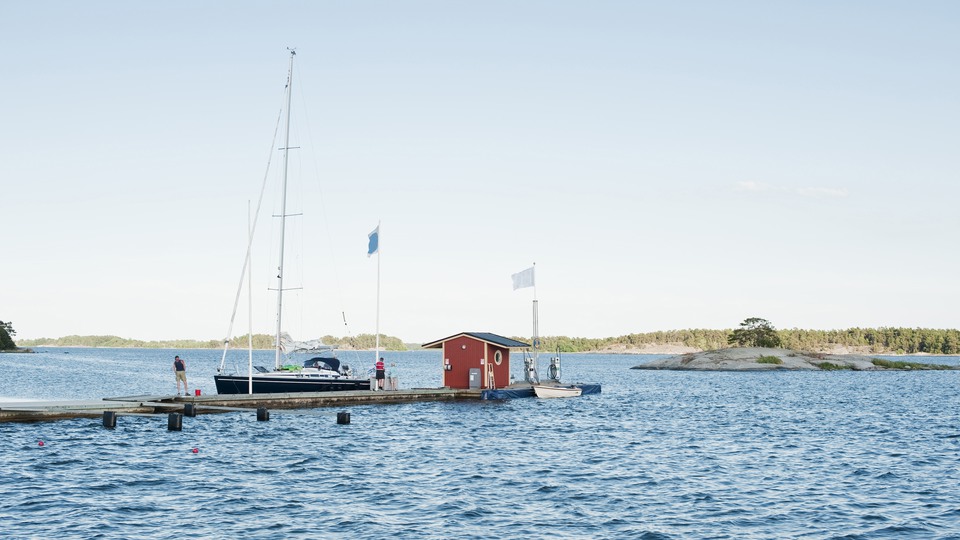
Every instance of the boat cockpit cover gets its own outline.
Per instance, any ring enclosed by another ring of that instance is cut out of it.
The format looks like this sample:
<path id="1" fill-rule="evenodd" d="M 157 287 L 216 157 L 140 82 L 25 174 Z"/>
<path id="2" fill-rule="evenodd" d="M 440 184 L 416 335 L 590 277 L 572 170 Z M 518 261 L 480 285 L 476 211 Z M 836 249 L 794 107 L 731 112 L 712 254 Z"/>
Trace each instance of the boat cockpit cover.
<path id="1" fill-rule="evenodd" d="M 327 369 L 338 372 L 340 368 L 340 363 L 338 359 L 334 357 L 314 357 L 304 362 L 304 367 L 323 369 Z"/>

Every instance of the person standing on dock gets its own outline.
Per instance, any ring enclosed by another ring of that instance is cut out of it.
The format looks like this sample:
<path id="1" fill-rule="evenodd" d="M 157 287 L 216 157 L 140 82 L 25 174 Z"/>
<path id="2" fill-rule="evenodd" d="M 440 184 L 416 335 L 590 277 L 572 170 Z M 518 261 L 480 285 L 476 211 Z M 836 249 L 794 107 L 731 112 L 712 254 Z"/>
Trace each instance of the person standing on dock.
<path id="1" fill-rule="evenodd" d="M 175 374 L 177 386 L 177 395 L 180 396 L 180 383 L 183 382 L 184 391 L 184 395 L 188 395 L 189 391 L 187 385 L 187 381 L 185 367 L 185 362 L 177 355 L 174 360 L 173 366 L 173 370 Z"/>
<path id="2" fill-rule="evenodd" d="M 384 389 L 385 367 L 384 359 L 381 357 L 375 364 L 375 371 L 376 375 L 377 387 L 380 391 Z"/>

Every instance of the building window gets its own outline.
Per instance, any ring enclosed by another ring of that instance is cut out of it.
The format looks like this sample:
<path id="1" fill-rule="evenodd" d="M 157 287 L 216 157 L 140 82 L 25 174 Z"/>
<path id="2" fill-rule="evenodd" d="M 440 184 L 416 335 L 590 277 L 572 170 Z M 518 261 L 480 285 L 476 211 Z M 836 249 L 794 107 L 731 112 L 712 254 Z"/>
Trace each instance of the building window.
<path id="1" fill-rule="evenodd" d="M 497 366 L 498 364 L 498 366 L 502 364 L 502 352 L 498 350 L 499 351 L 495 351 L 494 357 L 494 361 Z"/>

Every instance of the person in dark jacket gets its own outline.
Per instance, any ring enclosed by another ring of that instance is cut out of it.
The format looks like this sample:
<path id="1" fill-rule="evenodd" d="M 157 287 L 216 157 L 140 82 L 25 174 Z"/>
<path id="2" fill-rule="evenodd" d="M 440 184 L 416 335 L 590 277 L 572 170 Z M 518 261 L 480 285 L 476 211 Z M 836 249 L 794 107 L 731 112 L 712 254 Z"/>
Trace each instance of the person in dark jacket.
<path id="1" fill-rule="evenodd" d="M 188 395 L 189 391 L 187 386 L 187 382 L 185 366 L 185 362 L 177 355 L 174 360 L 173 366 L 173 370 L 175 374 L 177 385 L 177 396 L 181 395 L 180 390 L 180 384 L 182 380 L 184 390 L 183 395 Z"/>

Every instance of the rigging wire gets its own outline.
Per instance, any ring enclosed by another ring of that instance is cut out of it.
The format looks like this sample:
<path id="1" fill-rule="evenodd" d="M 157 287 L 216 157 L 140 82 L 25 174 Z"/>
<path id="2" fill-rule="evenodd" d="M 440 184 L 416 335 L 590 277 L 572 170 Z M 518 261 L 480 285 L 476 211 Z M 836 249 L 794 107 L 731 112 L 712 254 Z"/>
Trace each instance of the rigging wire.
<path id="1" fill-rule="evenodd" d="M 251 261 L 251 252 L 254 233 L 256 229 L 272 162 L 283 111 L 282 106 L 278 114 L 274 133 L 270 146 L 266 167 L 257 203 L 256 211 L 254 212 L 252 225 L 247 232 L 247 245 L 245 258 L 238 285 L 229 325 L 227 335 L 224 341 L 224 349 L 220 364 L 218 368 L 218 373 L 222 372 L 224 367 L 226 357 L 233 331 L 233 328 L 246 273 L 249 269 Z"/>
<path id="2" fill-rule="evenodd" d="M 327 245 L 329 252 L 328 258 L 330 262 L 330 266 L 334 276 L 335 292 L 340 309 L 344 324 L 344 329 L 348 337 L 352 335 L 346 318 L 342 288 L 335 251 L 333 247 L 333 239 L 326 209 L 322 183 L 320 181 L 320 169 L 317 161 L 316 152 L 311 152 L 317 190 L 319 194 L 320 212 L 327 238 Z M 301 76 L 301 83 L 298 88 L 300 104 L 300 110 L 304 111 L 304 121 L 307 138 L 310 148 L 319 148 L 319 145 L 315 144 L 311 125 L 309 112 L 304 94 L 305 85 Z M 361 360 L 358 351 L 354 348 L 353 353 L 359 365 Z"/>

